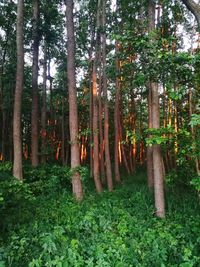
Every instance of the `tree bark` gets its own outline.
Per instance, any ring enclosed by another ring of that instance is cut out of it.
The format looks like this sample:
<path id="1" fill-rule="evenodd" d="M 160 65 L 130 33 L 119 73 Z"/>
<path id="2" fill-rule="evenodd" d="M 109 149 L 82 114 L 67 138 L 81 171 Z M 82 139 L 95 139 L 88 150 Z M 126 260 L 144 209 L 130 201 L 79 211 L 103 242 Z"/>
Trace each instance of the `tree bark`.
<path id="1" fill-rule="evenodd" d="M 100 36 L 99 32 L 100 22 L 100 12 L 101 2 L 102 1 L 98 0 L 97 16 L 96 33 L 95 57 L 93 64 L 92 83 L 93 103 L 93 153 L 94 153 L 93 160 L 93 172 L 96 189 L 98 193 L 102 192 L 102 185 L 100 180 L 99 165 L 99 147 L 98 118 L 98 107 L 97 86 L 97 72 L 99 57 L 98 59 L 100 44 Z"/>
<path id="2" fill-rule="evenodd" d="M 147 172 L 148 188 L 151 190 L 153 188 L 154 182 L 153 162 L 153 148 L 150 146 L 148 146 L 147 149 Z M 148 5 L 148 33 L 152 33 L 150 32 L 155 29 L 155 4 L 153 4 L 152 0 L 149 0 Z M 148 128 L 153 128 L 152 121 L 152 93 L 151 82 L 149 82 L 148 85 L 148 124 Z"/>
<path id="3" fill-rule="evenodd" d="M 99 76 L 99 82 L 98 99 L 98 103 L 99 121 L 99 133 L 100 149 L 99 154 L 100 168 L 101 180 L 104 185 L 105 183 L 105 177 L 106 179 L 105 171 L 105 167 L 104 150 L 104 141 L 103 124 L 103 113 L 102 96 L 101 98 L 102 92 L 102 74 L 101 67 L 100 67 L 98 72 Z M 100 58 L 100 53 L 99 54 L 98 58 Z"/>
<path id="4" fill-rule="evenodd" d="M 39 0 L 34 0 L 33 3 L 33 55 L 32 76 L 32 103 L 31 124 L 31 153 L 32 157 L 31 158 L 32 166 L 37 167 L 39 163 L 38 156 L 38 67 L 39 47 L 39 28 L 38 30 L 39 22 Z"/>
<path id="5" fill-rule="evenodd" d="M 189 101 L 188 105 L 189 103 L 189 118 L 191 119 L 193 112 L 193 93 L 191 87 L 189 90 L 188 103 Z M 200 171 L 199 160 L 197 156 L 195 158 L 195 164 L 197 175 L 200 176 Z M 195 132 L 194 125 L 193 127 L 192 125 L 190 129 L 193 140 L 195 140 Z"/>
<path id="6" fill-rule="evenodd" d="M 160 145 L 156 144 L 153 144 L 152 148 L 153 162 L 153 168 L 154 192 L 156 215 L 157 217 L 164 218 L 165 216 L 165 211 L 164 188 L 164 179 L 163 166 L 163 162 Z M 149 105 L 150 103 L 149 112 L 150 112 L 149 117 L 152 121 L 152 128 L 157 129 L 161 128 L 160 127 L 160 109 L 159 102 L 158 83 L 156 82 L 150 81 L 149 84 L 149 92 L 150 96 L 149 94 Z M 155 29 L 155 4 L 153 0 L 149 0 L 148 11 L 148 17 L 149 21 L 148 28 L 148 32 L 151 33 L 151 31 Z M 152 164 L 149 168 L 149 173 L 151 170 Z M 154 40 L 150 40 L 151 43 Z"/>
<path id="7" fill-rule="evenodd" d="M 182 1 L 190 12 L 194 15 L 198 24 L 198 31 L 200 31 L 200 5 L 198 4 L 193 0 L 182 0 Z"/>
<path id="8" fill-rule="evenodd" d="M 104 130 L 105 150 L 105 154 L 106 170 L 107 184 L 109 191 L 112 191 L 113 189 L 112 173 L 111 166 L 110 154 L 109 141 L 109 117 L 108 104 L 107 85 L 106 65 L 106 0 L 102 0 L 102 26 L 103 30 L 102 37 L 102 53 L 103 73 L 103 86 L 104 106 Z"/>
<path id="9" fill-rule="evenodd" d="M 118 184 L 121 180 L 120 178 L 119 165 L 119 144 L 120 140 L 119 125 L 119 112 L 120 94 L 120 76 L 119 78 L 120 72 L 120 65 L 118 57 L 119 49 L 119 44 L 117 41 L 115 45 L 116 61 L 116 80 L 115 84 L 116 88 L 115 97 L 114 118 L 114 124 L 115 138 L 114 151 L 114 155 L 115 173 L 115 180 Z"/>
<path id="10" fill-rule="evenodd" d="M 154 181 L 154 191 L 155 203 L 156 213 L 157 217 L 164 218 L 165 216 L 165 210 L 164 189 L 164 182 L 163 163 L 160 145 L 154 143 L 153 148 L 153 161 Z M 152 125 L 154 129 L 159 129 L 160 127 L 160 115 L 159 108 L 160 110 L 159 103 L 158 84 L 156 83 L 151 83 L 152 97 Z"/>
<path id="11" fill-rule="evenodd" d="M 22 97 L 24 78 L 24 55 L 23 38 L 24 33 L 23 29 L 24 15 L 24 1 L 22 0 L 18 0 L 17 9 L 17 33 L 16 37 L 17 47 L 17 61 L 16 80 L 16 84 L 14 100 L 14 104 L 13 127 L 13 139 L 14 155 L 13 176 L 20 180 L 24 179 L 23 178 L 22 163 L 22 149 L 21 126 L 21 113 Z"/>
<path id="12" fill-rule="evenodd" d="M 147 146 L 147 172 L 148 184 L 148 188 L 151 190 L 153 188 L 154 184 L 154 180 L 153 163 L 153 150 L 152 146 Z M 153 126 L 152 125 L 152 96 L 151 87 L 149 83 L 148 88 L 149 92 L 148 93 L 148 127 L 150 130 Z"/>
<path id="13" fill-rule="evenodd" d="M 42 98 L 42 102 L 41 119 L 41 155 L 41 163 L 44 164 L 46 163 L 46 135 L 47 137 L 46 128 L 46 91 L 47 73 L 47 54 L 46 41 L 44 44 L 44 51 L 43 68 L 43 81 Z"/>
<path id="14" fill-rule="evenodd" d="M 62 109 L 61 124 L 62 124 L 61 127 L 61 133 L 62 131 L 61 136 L 62 136 L 61 139 L 62 139 L 61 144 L 61 152 L 62 164 L 63 166 L 66 165 L 66 156 L 65 141 L 66 136 L 65 135 L 65 114 L 64 110 L 65 100 L 63 97 L 62 102 Z"/>
<path id="15" fill-rule="evenodd" d="M 6 153 L 7 129 L 6 124 L 7 116 L 6 109 L 4 101 L 4 88 L 3 82 L 4 66 L 7 52 L 8 36 L 9 35 L 7 35 L 5 43 L 5 48 L 3 52 L 2 61 L 0 71 L 0 105 L 2 113 L 2 138 L 1 142 L 2 146 L 1 157 L 2 157 L 2 161 L 6 161 L 7 157 Z"/>
<path id="16" fill-rule="evenodd" d="M 78 201 L 82 200 L 83 196 L 83 191 L 80 173 L 77 169 L 80 165 L 80 154 L 78 140 L 78 121 L 77 98 L 76 82 L 75 73 L 75 39 L 74 32 L 73 9 L 73 0 L 66 0 L 66 8 L 67 30 L 67 51 L 68 55 L 67 62 L 67 76 L 68 80 L 69 102 L 69 123 L 70 133 L 71 155 L 71 166 L 73 174 L 72 175 L 72 184 L 73 192 L 75 196 Z"/>

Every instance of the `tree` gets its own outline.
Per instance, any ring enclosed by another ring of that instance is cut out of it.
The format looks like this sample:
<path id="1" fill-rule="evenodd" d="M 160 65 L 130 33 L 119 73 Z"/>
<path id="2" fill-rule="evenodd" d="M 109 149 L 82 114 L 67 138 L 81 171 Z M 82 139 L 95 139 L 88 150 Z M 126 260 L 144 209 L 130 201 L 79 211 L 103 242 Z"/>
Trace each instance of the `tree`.
<path id="1" fill-rule="evenodd" d="M 13 176 L 20 180 L 24 179 L 23 178 L 22 165 L 22 148 L 21 127 L 21 114 L 22 94 L 23 90 L 24 74 L 24 57 L 23 36 L 24 8 L 24 1 L 22 0 L 18 0 L 17 11 L 17 31 L 16 35 L 17 49 L 17 63 L 16 80 L 16 84 L 14 100 L 14 105 L 13 126 L 13 137 L 14 155 Z"/>
<path id="2" fill-rule="evenodd" d="M 72 180 L 73 193 L 78 201 L 82 200 L 83 196 L 83 192 L 81 179 L 80 174 L 77 167 L 80 167 L 80 156 L 78 140 L 78 123 L 77 100 L 76 84 L 75 69 L 75 38 L 74 33 L 73 10 L 74 5 L 73 0 L 66 0 L 66 8 L 67 30 L 67 74 L 68 81 L 69 103 L 69 122 L 70 134 L 71 156 Z"/>
<path id="3" fill-rule="evenodd" d="M 31 125 L 31 151 L 32 159 L 31 157 L 32 162 L 32 166 L 38 166 L 39 162 L 38 157 L 38 66 L 39 46 L 39 9 L 40 1 L 38 0 L 34 0 L 33 3 L 33 54 L 32 75 L 32 104 Z"/>
<path id="4" fill-rule="evenodd" d="M 156 215 L 161 218 L 165 217 L 165 212 L 164 189 L 164 184 L 163 186 L 164 181 L 163 164 L 161 150 L 161 146 L 158 144 L 153 144 L 152 148 L 153 166 L 153 170 L 154 192 L 155 201 Z M 152 123 L 152 128 L 155 129 L 159 129 L 160 127 L 160 114 L 159 97 L 158 88 L 159 86 L 157 82 L 150 80 L 149 85 L 149 116 L 150 126 Z M 149 0 L 149 32 L 151 35 L 151 31 L 155 29 L 155 5 L 152 0 Z M 151 42 L 153 42 L 153 39 L 150 39 Z M 150 168 L 152 168 L 151 165 Z"/>
<path id="5" fill-rule="evenodd" d="M 109 121 L 108 102 L 107 83 L 106 64 L 106 0 L 102 0 L 102 30 L 103 28 L 102 37 L 102 49 L 103 77 L 103 86 L 104 106 L 104 130 L 105 148 L 106 174 L 108 187 L 109 191 L 112 191 L 113 189 L 112 173 L 111 166 L 110 154 L 109 141 Z"/>
<path id="6" fill-rule="evenodd" d="M 99 0 L 98 3 L 97 13 L 96 34 L 95 55 L 94 62 L 93 60 L 92 80 L 92 84 L 93 104 L 93 113 L 92 111 L 93 117 L 93 145 L 94 143 L 93 150 L 93 172 L 96 189 L 98 193 L 102 192 L 102 187 L 100 179 L 99 162 L 99 143 L 98 122 L 98 116 L 99 114 L 98 109 L 98 105 L 97 84 L 97 72 L 99 61 L 100 38 L 100 16 L 101 0 Z"/>
<path id="7" fill-rule="evenodd" d="M 45 40 L 44 42 L 44 47 L 43 51 L 44 55 L 43 62 L 43 74 L 42 99 L 41 119 L 41 153 L 42 151 L 41 159 L 41 163 L 44 164 L 46 163 L 46 137 L 47 133 L 46 128 L 46 116 L 47 118 L 46 109 L 46 95 L 47 71 L 47 46 Z"/>

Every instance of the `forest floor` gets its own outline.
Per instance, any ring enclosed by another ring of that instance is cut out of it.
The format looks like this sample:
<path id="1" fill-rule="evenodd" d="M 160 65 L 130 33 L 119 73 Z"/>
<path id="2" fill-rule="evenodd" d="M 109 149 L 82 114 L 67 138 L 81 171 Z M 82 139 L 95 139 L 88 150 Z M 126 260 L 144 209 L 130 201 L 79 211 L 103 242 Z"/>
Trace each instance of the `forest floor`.
<path id="1" fill-rule="evenodd" d="M 70 185 L 68 185 L 68 190 L 62 188 L 58 182 L 57 174 L 42 182 L 37 177 L 22 184 L 14 181 L 1 181 L 0 225 L 1 229 L 0 247 L 0 267 L 6 266 L 21 267 L 53 266 L 62 267 L 121 267 L 144 266 L 151 267 L 178 266 L 185 267 L 200 266 L 200 205 L 196 193 L 182 186 L 166 188 L 166 219 L 162 220 L 155 217 L 154 213 L 153 194 L 148 192 L 146 185 L 146 178 L 144 173 L 140 172 L 137 175 L 124 179 L 122 184 L 118 186 L 112 193 L 106 191 L 99 195 L 95 194 L 91 183 L 85 188 L 85 197 L 82 203 L 76 203 L 71 196 Z M 29 170 L 34 177 L 34 171 Z M 45 176 L 44 172 L 41 176 Z"/>

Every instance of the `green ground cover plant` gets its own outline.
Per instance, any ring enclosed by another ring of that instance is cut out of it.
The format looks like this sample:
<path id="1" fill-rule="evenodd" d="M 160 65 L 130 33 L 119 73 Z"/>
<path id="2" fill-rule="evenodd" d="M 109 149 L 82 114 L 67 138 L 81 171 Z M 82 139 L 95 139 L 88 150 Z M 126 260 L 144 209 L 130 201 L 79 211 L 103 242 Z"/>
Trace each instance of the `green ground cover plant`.
<path id="1" fill-rule="evenodd" d="M 0 203 L 1 221 L 1 233 L 0 266 L 17 267 L 41 267 L 45 266 L 76 267 L 107 267 L 156 266 L 174 266 L 187 267 L 200 266 L 200 209 L 197 194 L 183 185 L 166 188 L 167 192 L 167 218 L 163 220 L 154 217 L 153 195 L 148 192 L 145 183 L 146 177 L 144 173 L 140 171 L 134 176 L 124 178 L 123 185 L 117 188 L 111 193 L 106 191 L 102 194 L 91 193 L 92 181 L 85 178 L 85 183 L 90 183 L 90 195 L 88 190 L 82 203 L 75 202 L 71 195 L 71 187 L 67 169 L 62 167 L 48 166 L 34 169 L 27 165 L 26 170 L 27 180 L 23 183 L 13 180 L 9 173 L 9 168 L 1 171 L 1 199 Z M 7 174 L 11 179 L 3 179 L 3 173 Z"/>

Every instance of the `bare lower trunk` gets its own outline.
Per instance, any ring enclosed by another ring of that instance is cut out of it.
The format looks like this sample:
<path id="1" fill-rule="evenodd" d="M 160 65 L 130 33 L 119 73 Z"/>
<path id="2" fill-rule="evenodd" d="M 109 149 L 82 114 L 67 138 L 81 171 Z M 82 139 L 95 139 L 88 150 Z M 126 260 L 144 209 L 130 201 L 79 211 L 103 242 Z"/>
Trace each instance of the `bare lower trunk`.
<path id="1" fill-rule="evenodd" d="M 69 95 L 69 123 L 70 133 L 71 155 L 72 181 L 72 185 L 73 193 L 78 201 L 82 200 L 83 196 L 83 191 L 81 179 L 80 174 L 77 168 L 80 167 L 80 156 L 78 140 L 78 121 L 77 98 L 76 84 L 75 73 L 75 41 L 74 32 L 73 9 L 73 0 L 66 0 L 66 7 L 67 29 L 67 53 L 68 51 L 67 66 L 68 87 Z"/>
<path id="2" fill-rule="evenodd" d="M 165 216 L 165 209 L 164 194 L 164 190 L 163 179 L 164 181 L 163 174 L 163 164 L 161 154 L 161 150 L 160 145 L 153 145 L 153 155 L 154 173 L 154 189 L 155 203 L 156 213 L 157 217 L 164 218 Z"/>
<path id="3" fill-rule="evenodd" d="M 122 159 L 126 170 L 128 174 L 129 176 L 131 172 L 130 171 L 129 165 L 127 159 L 125 148 L 124 144 L 121 144 L 120 146 L 122 155 Z M 122 128 L 121 124 L 120 119 L 118 119 L 119 123 L 118 125 L 119 129 L 120 140 L 122 140 Z"/>

